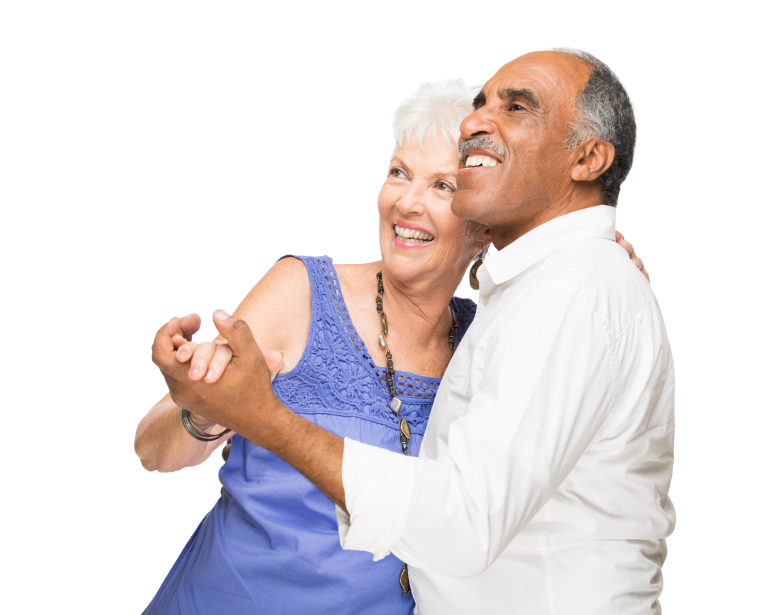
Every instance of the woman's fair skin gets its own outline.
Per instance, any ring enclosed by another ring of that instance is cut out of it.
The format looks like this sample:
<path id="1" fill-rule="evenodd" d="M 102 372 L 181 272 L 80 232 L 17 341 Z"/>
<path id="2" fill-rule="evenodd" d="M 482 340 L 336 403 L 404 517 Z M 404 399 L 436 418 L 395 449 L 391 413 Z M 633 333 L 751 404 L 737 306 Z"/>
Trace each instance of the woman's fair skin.
<path id="1" fill-rule="evenodd" d="M 397 370 L 438 378 L 444 371 L 451 355 L 447 339 L 452 320 L 448 304 L 477 250 L 490 243 L 490 230 L 456 217 L 450 210 L 458 168 L 457 149 L 452 139 L 442 138 L 424 144 L 399 147 L 390 162 L 388 173 L 378 198 L 380 262 L 355 265 L 335 265 L 351 320 L 376 365 L 385 365 L 385 355 L 378 342 L 380 324 L 375 301 L 377 290 L 376 273 L 382 270 L 384 286 L 383 306 L 390 326 L 387 341 Z M 264 353 L 270 370 L 290 371 L 302 357 L 308 336 L 311 312 L 309 278 L 305 266 L 295 258 L 287 258 L 277 262 L 244 299 L 233 315 L 247 322 L 260 348 L 277 348 L 285 357 L 274 352 Z M 136 432 L 135 449 L 145 469 L 169 472 L 200 464 L 232 434 L 207 444 L 193 439 L 182 427 L 181 410 L 167 394 L 141 421 Z M 180 337 L 174 339 L 179 362 L 190 362 L 190 379 L 216 382 L 231 359 L 230 349 L 218 338 L 215 342 L 197 344 Z M 420 231 L 434 240 L 411 244 L 396 234 L 397 225 L 405 233 Z M 209 433 L 220 433 L 223 428 L 193 414 L 194 423 Z M 648 277 L 630 245 L 617 232 L 617 238 L 641 271 Z M 201 322 L 193 314 L 188 322 Z"/>

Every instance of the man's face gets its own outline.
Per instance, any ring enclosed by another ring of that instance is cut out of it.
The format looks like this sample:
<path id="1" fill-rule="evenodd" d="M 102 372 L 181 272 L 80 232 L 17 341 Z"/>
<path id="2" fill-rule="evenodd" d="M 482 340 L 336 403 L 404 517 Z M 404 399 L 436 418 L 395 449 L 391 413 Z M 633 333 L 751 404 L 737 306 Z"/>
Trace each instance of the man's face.
<path id="1" fill-rule="evenodd" d="M 572 162 L 564 143 L 569 131 L 568 125 L 575 119 L 574 102 L 589 78 L 590 68 L 586 62 L 574 56 L 556 52 L 537 52 L 522 56 L 501 68 L 475 99 L 475 111 L 461 123 L 462 158 L 458 174 L 458 188 L 452 203 L 453 213 L 460 217 L 475 220 L 490 226 L 494 242 L 500 249 L 549 217 L 550 212 L 564 206 L 574 187 L 570 177 Z M 496 148 L 470 144 L 471 139 L 487 138 Z"/>

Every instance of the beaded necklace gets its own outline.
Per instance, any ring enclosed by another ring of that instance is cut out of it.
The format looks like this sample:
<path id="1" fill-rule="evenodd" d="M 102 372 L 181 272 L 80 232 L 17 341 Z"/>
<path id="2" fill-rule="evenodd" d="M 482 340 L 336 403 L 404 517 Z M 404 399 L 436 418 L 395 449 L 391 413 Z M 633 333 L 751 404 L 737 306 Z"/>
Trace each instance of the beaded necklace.
<path id="1" fill-rule="evenodd" d="M 386 366 L 386 381 L 391 398 L 389 406 L 399 418 L 399 426 L 402 451 L 405 455 L 409 455 L 408 444 L 411 437 L 410 427 L 406 419 L 401 415 L 402 401 L 396 396 L 395 379 L 395 372 L 391 353 L 387 346 L 385 337 L 388 333 L 387 317 L 384 312 L 382 298 L 384 291 L 381 271 L 376 274 L 377 280 L 377 288 L 376 307 L 380 316 L 381 326 L 381 331 L 378 337 L 380 347 L 385 350 Z M 448 336 L 448 344 L 452 355 L 454 351 L 456 337 L 458 326 L 455 316 L 451 310 L 452 321 Z"/>
<path id="2" fill-rule="evenodd" d="M 409 455 L 408 443 L 411 437 L 411 431 L 407 420 L 401 415 L 402 401 L 396 396 L 395 381 L 395 372 L 391 353 L 387 346 L 387 341 L 384 337 L 388 335 L 387 317 L 384 312 L 382 298 L 384 291 L 381 271 L 376 274 L 377 280 L 377 288 L 376 307 L 380 316 L 381 328 L 378 338 L 380 347 L 385 350 L 386 366 L 386 382 L 391 398 L 389 406 L 399 418 L 399 426 L 402 451 L 404 455 Z M 457 320 L 451 309 L 451 317 L 452 321 L 448 336 L 448 343 L 452 356 L 455 346 L 455 339 L 458 328 Z M 411 591 L 407 567 L 405 563 L 398 579 L 404 595 Z"/>

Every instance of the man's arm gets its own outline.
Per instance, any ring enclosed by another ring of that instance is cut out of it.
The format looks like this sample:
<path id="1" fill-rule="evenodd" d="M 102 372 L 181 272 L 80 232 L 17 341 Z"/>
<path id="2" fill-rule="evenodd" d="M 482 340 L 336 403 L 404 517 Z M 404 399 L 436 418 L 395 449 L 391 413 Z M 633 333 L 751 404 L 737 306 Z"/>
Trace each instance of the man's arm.
<path id="1" fill-rule="evenodd" d="M 532 296 L 500 318 L 490 339 L 480 386 L 461 417 L 452 423 L 448 436 L 448 455 L 435 460 L 410 458 L 334 436 L 291 412 L 272 393 L 264 358 L 246 323 L 222 313 L 214 322 L 235 353 L 220 382 L 211 384 L 188 381 L 185 367 L 172 359 L 173 345 L 159 332 L 152 356 L 165 375 L 174 400 L 217 423 L 226 425 L 288 461 L 350 515 L 349 525 L 341 528 L 344 548 L 371 551 L 378 559 L 390 551 L 411 564 L 457 576 L 473 576 L 485 570 L 548 500 L 573 467 L 604 422 L 610 406 L 613 382 L 607 339 L 589 303 L 578 295 L 552 287 L 537 289 Z"/>
<path id="2" fill-rule="evenodd" d="M 376 559 L 390 552 L 411 565 L 455 576 L 475 576 L 488 568 L 526 524 L 540 511 L 571 471 L 606 420 L 612 402 L 614 380 L 607 338 L 589 302 L 580 295 L 553 287 L 540 287 L 498 318 L 484 341 L 486 354 L 476 353 L 471 373 L 483 375 L 466 408 L 447 431 L 447 454 L 436 459 L 405 459 L 350 440 L 345 443 L 343 475 L 349 519 L 340 514 L 343 547 L 373 552 Z M 435 402 L 434 413 L 446 413 L 451 409 L 439 405 L 447 396 Z M 460 384 L 447 379 L 445 387 L 456 387 Z M 453 360 L 469 361 L 463 356 Z"/>

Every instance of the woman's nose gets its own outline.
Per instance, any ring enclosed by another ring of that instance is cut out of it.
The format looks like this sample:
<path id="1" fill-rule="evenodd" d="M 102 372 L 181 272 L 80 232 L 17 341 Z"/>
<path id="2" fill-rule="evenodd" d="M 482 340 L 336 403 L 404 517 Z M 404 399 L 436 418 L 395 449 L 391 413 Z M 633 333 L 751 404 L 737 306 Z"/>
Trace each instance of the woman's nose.
<path id="1" fill-rule="evenodd" d="M 418 214 L 422 214 L 425 209 L 424 203 L 425 189 L 426 187 L 413 180 L 410 184 L 408 188 L 401 197 L 397 203 L 397 207 L 401 213 L 407 215 Z"/>
<path id="2" fill-rule="evenodd" d="M 484 105 L 465 118 L 460 125 L 461 138 L 465 140 L 485 135 L 490 135 L 495 131 L 495 127 L 491 119 L 486 105 Z"/>

